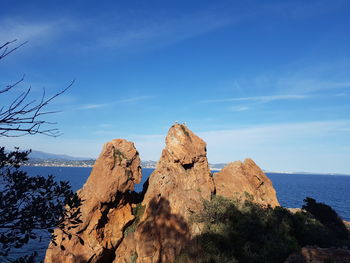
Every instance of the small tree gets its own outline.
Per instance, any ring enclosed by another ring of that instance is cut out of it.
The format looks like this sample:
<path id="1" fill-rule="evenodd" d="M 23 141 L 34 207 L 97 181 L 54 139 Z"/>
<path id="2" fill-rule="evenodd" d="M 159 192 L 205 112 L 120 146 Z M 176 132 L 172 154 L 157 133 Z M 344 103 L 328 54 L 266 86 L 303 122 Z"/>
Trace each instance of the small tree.
<path id="1" fill-rule="evenodd" d="M 31 239 L 36 239 L 40 234 L 35 230 L 47 230 L 53 234 L 52 228 L 57 227 L 61 229 L 68 235 L 70 235 L 66 228 L 67 221 L 73 226 L 81 222 L 79 218 L 80 212 L 79 208 L 81 201 L 75 193 L 71 189 L 70 185 L 64 181 L 56 182 L 51 174 L 47 177 L 39 176 L 28 176 L 26 172 L 20 170 L 20 165 L 24 162 L 28 160 L 29 151 L 21 152 L 17 149 L 11 152 L 5 152 L 5 147 L 0 147 L 0 162 L 1 186 L 2 190 L 0 193 L 0 242 L 1 246 L 0 256 L 7 257 L 11 249 L 20 248 L 27 243 Z M 53 242 L 56 236 L 52 236 Z"/>
<path id="2" fill-rule="evenodd" d="M 335 234 L 337 238 L 344 239 L 348 237 L 349 233 L 344 223 L 333 208 L 323 203 L 319 202 L 318 203 L 315 199 L 308 197 L 307 196 L 304 200 L 304 204 L 302 208 L 310 213 L 319 221 L 331 231 Z"/>
<path id="3" fill-rule="evenodd" d="M 72 190 L 68 182 L 64 181 L 56 182 L 51 174 L 47 177 L 39 176 L 28 176 L 26 172 L 20 170 L 20 166 L 28 160 L 29 151 L 21 151 L 17 148 L 13 151 L 6 151 L 4 147 L 0 147 L 0 258 L 12 262 L 34 262 L 36 251 L 31 255 L 12 261 L 8 257 L 10 251 L 19 248 L 28 243 L 30 239 L 36 239 L 39 235 L 37 230 L 48 230 L 51 234 L 52 241 L 55 245 L 55 237 L 53 233 L 53 228 L 59 227 L 71 239 L 71 232 L 80 222 L 80 208 L 81 200 Z M 27 101 L 31 89 L 29 88 L 18 96 L 10 103 L 0 108 L 0 137 L 15 137 L 27 135 L 42 134 L 55 137 L 61 134 L 57 128 L 49 128 L 45 126 L 56 124 L 41 118 L 54 111 L 45 111 L 45 107 L 54 99 L 66 91 L 73 83 L 72 81 L 65 89 L 48 98 L 45 97 L 45 89 L 40 100 Z M 16 40 L 5 43 L 0 48 L 0 60 L 19 48 L 26 43 L 10 48 Z M 0 90 L 0 96 L 12 90 L 17 85 L 23 81 L 24 77 Z"/>

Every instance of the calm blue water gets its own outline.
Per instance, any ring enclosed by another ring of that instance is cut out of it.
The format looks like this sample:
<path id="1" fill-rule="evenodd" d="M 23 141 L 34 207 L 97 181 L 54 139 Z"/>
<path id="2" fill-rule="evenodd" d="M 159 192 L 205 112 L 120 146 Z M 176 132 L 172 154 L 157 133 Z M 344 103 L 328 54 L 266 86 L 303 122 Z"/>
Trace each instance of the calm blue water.
<path id="1" fill-rule="evenodd" d="M 338 175 L 301 174 L 274 174 L 268 173 L 267 175 L 272 181 L 277 193 L 278 199 L 283 207 L 301 207 L 303 203 L 303 199 L 306 197 L 311 197 L 315 199 L 319 202 L 325 203 L 335 209 L 340 216 L 345 220 L 350 221 L 350 176 Z"/>
<path id="2" fill-rule="evenodd" d="M 269 173 L 267 174 L 272 181 L 277 193 L 278 199 L 283 207 L 301 207 L 303 203 L 303 199 L 308 196 L 313 198 L 320 202 L 323 202 L 333 207 L 343 219 L 350 221 L 350 176 L 323 175 L 311 174 L 285 174 Z M 68 167 L 23 167 L 22 169 L 28 172 L 29 175 L 47 175 L 52 174 L 59 180 L 69 181 L 73 189 L 77 190 L 82 187 L 89 175 L 92 168 Z M 35 241 L 24 247 L 20 251 L 16 251 L 16 257 L 30 253 L 36 250 L 39 254 L 38 260 L 42 260 L 49 240 L 49 236 L 43 236 L 42 242 Z M 141 191 L 143 184 L 154 169 L 143 169 L 143 178 L 141 183 L 135 187 L 135 191 Z"/>
<path id="3" fill-rule="evenodd" d="M 323 202 L 333 207 L 343 219 L 350 221 L 350 176 L 332 175 L 304 174 L 286 174 L 268 173 L 267 175 L 272 181 L 277 193 L 278 199 L 283 207 L 302 207 L 304 197 L 311 197 L 315 199 L 319 202 Z M 23 167 L 23 170 L 27 171 L 29 175 L 45 175 L 52 174 L 59 180 L 65 180 L 69 181 L 73 189 L 77 190 L 82 187 L 89 175 L 92 168 L 68 167 Z M 152 172 L 154 169 L 143 169 L 143 178 L 141 183 L 135 186 L 135 191 L 141 191 L 143 184 Z"/>

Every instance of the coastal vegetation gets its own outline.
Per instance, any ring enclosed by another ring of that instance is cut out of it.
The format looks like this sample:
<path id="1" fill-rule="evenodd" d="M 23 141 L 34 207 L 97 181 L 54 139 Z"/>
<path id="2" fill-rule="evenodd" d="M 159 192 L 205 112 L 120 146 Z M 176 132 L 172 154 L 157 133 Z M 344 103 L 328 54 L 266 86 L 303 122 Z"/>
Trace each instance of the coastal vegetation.
<path id="1" fill-rule="evenodd" d="M 131 233 L 135 232 L 136 228 L 140 222 L 140 220 L 142 216 L 143 215 L 145 210 L 145 206 L 140 203 L 139 203 L 134 206 L 136 207 L 133 207 L 132 212 L 133 216 L 135 217 L 131 224 L 125 228 L 123 235 L 126 236 L 130 233 Z"/>
<path id="2" fill-rule="evenodd" d="M 260 205 L 249 200 L 229 199 L 219 196 L 215 196 L 211 201 L 205 200 L 203 204 L 203 211 L 193 216 L 192 221 L 203 225 L 204 231 L 198 236 L 191 240 L 190 246 L 186 247 L 178 257 L 176 262 L 216 263 L 227 262 L 242 262 L 251 263 L 266 262 L 275 263 L 284 262 L 288 256 L 299 251 L 302 247 L 310 245 L 321 247 L 350 247 L 349 233 L 344 224 L 334 210 L 326 204 L 320 203 L 311 198 L 305 198 L 303 209 L 294 213 L 287 209 L 280 206 L 273 207 Z"/>

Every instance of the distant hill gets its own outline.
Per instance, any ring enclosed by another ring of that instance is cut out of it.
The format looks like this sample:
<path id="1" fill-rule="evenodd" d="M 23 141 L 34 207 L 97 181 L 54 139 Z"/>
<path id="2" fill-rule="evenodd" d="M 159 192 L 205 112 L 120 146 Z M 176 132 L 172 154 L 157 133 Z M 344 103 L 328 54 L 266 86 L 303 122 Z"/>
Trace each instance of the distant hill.
<path id="1" fill-rule="evenodd" d="M 30 159 L 34 159 L 51 160 L 62 160 L 66 161 L 70 160 L 70 161 L 74 160 L 75 161 L 87 160 L 91 160 L 94 158 L 75 157 L 67 155 L 49 153 L 40 151 L 32 150 L 29 156 Z"/>
<path id="2" fill-rule="evenodd" d="M 218 170 L 221 169 L 227 165 L 227 163 L 218 163 L 216 164 L 209 164 L 210 169 Z"/>
<path id="3" fill-rule="evenodd" d="M 42 151 L 32 150 L 29 156 L 29 160 L 25 165 L 36 166 L 73 166 L 75 167 L 80 166 L 85 167 L 89 166 L 93 166 L 95 159 L 91 158 L 77 157 L 61 154 L 56 154 L 44 152 Z M 150 160 L 146 161 L 142 161 L 140 165 L 144 168 L 150 168 L 155 169 L 157 162 L 155 161 Z M 210 168 L 214 170 L 219 170 L 223 168 L 227 163 L 219 163 L 217 164 L 209 164 Z"/>

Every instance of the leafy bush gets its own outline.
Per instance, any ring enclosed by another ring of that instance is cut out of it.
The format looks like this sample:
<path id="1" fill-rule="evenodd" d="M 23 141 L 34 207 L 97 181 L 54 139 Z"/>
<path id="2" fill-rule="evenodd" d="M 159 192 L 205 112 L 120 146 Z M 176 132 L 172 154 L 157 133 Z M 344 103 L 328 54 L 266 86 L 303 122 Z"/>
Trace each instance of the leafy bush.
<path id="1" fill-rule="evenodd" d="M 301 207 L 310 213 L 319 221 L 325 226 L 332 232 L 335 234 L 336 238 L 342 239 L 346 239 L 348 236 L 348 231 L 346 227 L 341 219 L 335 211 L 329 206 L 323 203 L 318 203 L 315 199 L 308 197 L 304 200 L 305 204 Z"/>
<path id="2" fill-rule="evenodd" d="M 32 239 L 40 239 L 43 235 L 48 234 L 45 230 L 51 234 L 51 240 L 53 244 L 57 245 L 55 241 L 56 235 L 53 234 L 53 228 L 59 228 L 70 239 L 74 233 L 73 230 L 82 222 L 80 208 L 82 201 L 77 194 L 73 192 L 67 181 L 56 182 L 53 176 L 30 176 L 19 168 L 22 164 L 28 160 L 29 151 L 20 152 L 18 148 L 13 151 L 7 152 L 4 147 L 0 147 L 0 253 L 0 262 L 8 260 L 9 253 L 14 254 L 15 249 L 20 249 Z M 34 260 L 36 253 L 18 259 L 18 262 L 31 262 Z"/>
<path id="3" fill-rule="evenodd" d="M 202 224 L 203 228 L 202 234 L 194 238 L 189 246 L 181 253 L 176 262 L 220 263 L 225 262 L 244 262 L 248 263 L 263 262 L 275 263 L 282 262 L 291 254 L 298 251 L 302 247 L 306 245 L 315 245 L 323 247 L 330 246 L 344 245 L 344 240 L 339 238 L 331 228 L 319 221 L 317 217 L 308 212 L 302 211 L 293 214 L 289 210 L 282 207 L 264 207 L 248 200 L 243 201 L 238 199 L 231 200 L 215 195 L 211 201 L 204 201 L 204 207 L 202 212 L 194 216 L 191 221 Z"/>
<path id="4" fill-rule="evenodd" d="M 137 226 L 140 222 L 140 220 L 145 210 L 145 206 L 141 206 L 143 205 L 140 203 L 138 204 L 136 204 L 136 206 L 132 208 L 132 213 L 135 217 L 131 224 L 124 229 L 124 236 L 126 236 L 130 233 L 135 232 Z"/>

